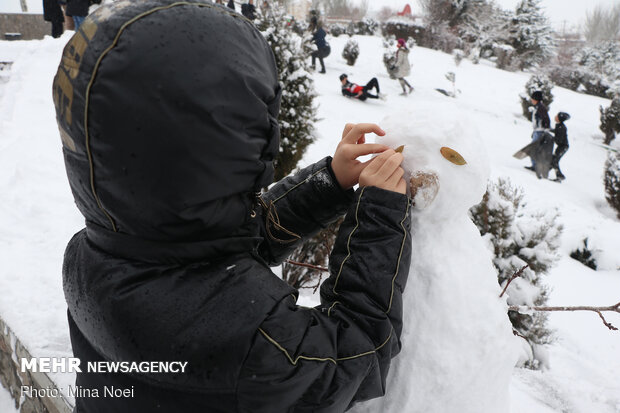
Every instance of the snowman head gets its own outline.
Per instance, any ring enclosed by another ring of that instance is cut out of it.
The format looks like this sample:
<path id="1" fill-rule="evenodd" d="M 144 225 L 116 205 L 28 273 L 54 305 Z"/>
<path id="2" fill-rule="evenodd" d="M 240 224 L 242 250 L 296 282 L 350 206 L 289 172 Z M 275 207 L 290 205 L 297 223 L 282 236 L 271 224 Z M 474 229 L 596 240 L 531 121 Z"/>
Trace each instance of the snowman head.
<path id="1" fill-rule="evenodd" d="M 387 133 L 377 141 L 394 148 L 403 145 L 405 179 L 410 182 L 409 195 L 414 199 L 415 207 L 421 214 L 442 218 L 462 215 L 472 206 L 480 202 L 485 191 L 489 173 L 488 159 L 475 125 L 461 114 L 458 108 L 449 103 L 435 106 L 411 107 L 405 112 L 389 116 L 379 124 Z"/>

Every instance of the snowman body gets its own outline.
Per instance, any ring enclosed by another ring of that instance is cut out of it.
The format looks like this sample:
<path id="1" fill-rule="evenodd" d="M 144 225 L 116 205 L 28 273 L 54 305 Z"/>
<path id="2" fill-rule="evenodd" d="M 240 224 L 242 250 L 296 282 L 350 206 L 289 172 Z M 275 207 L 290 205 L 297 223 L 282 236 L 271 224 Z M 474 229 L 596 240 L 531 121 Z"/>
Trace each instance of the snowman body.
<path id="1" fill-rule="evenodd" d="M 438 186 L 430 195 L 423 187 L 413 198 L 415 203 L 411 225 L 412 255 L 409 277 L 403 298 L 402 352 L 393 360 L 387 379 L 385 397 L 356 405 L 351 411 L 358 413 L 398 412 L 417 413 L 509 413 L 509 387 L 512 370 L 517 360 L 519 346 L 508 319 L 505 298 L 498 298 L 501 292 L 490 252 L 468 214 L 468 209 L 482 200 L 489 174 L 488 162 L 474 125 L 459 117 L 457 109 L 443 106 L 439 108 L 410 109 L 409 113 L 384 120 L 380 125 L 388 133 L 379 141 L 393 147 L 404 145 L 405 179 L 419 173 L 436 175 Z M 459 166 L 441 154 L 441 147 L 449 147 L 458 152 L 467 163 Z"/>

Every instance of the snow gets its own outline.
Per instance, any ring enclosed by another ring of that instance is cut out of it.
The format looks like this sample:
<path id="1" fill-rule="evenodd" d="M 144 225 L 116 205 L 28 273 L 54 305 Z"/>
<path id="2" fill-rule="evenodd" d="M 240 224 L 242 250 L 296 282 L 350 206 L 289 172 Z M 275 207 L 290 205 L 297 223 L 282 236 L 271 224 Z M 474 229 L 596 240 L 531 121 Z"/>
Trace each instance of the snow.
<path id="1" fill-rule="evenodd" d="M 0 41 L 0 60 L 15 61 L 10 71 L 8 83 L 0 84 L 0 256 L 0 315 L 34 356 L 67 357 L 72 356 L 61 281 L 61 268 L 64 249 L 71 236 L 83 227 L 84 221 L 75 206 L 66 177 L 52 98 L 52 80 L 58 66 L 61 52 L 71 33 L 67 33 L 60 39 L 47 38 L 41 41 Z M 52 377 L 64 388 L 75 380 L 70 374 L 57 374 Z"/>
<path id="2" fill-rule="evenodd" d="M 557 87 L 553 89 L 555 100 L 549 109 L 552 116 L 561 110 L 570 113 L 572 118 L 566 123 L 571 147 L 560 163 L 568 180 L 561 184 L 537 180 L 533 174 L 522 168 L 527 162 L 514 159 L 511 155 L 531 140 L 531 122 L 521 116 L 519 97 L 531 73 L 513 73 L 495 69 L 490 62 L 482 61 L 478 66 L 465 59 L 457 68 L 451 55 L 414 46 L 411 52 L 412 74 L 408 79 L 415 89 L 414 93 L 406 97 L 399 96 L 400 87 L 397 81 L 389 79 L 382 64 L 381 57 L 383 52 L 380 38 L 354 36 L 360 47 L 360 57 L 352 68 L 338 55 L 347 39 L 340 37 L 329 40 L 334 53 L 326 59 L 327 75 L 315 74 L 315 85 L 319 94 L 317 141 L 309 148 L 301 163 L 306 165 L 325 154 L 333 153 L 344 122 L 375 122 L 383 126 L 384 117 L 429 106 L 452 115 L 452 107 L 456 106 L 461 115 L 475 123 L 489 154 L 492 181 L 500 177 L 509 177 L 513 185 L 524 187 L 527 212 L 551 213 L 556 207 L 560 212 L 559 222 L 564 226 L 559 253 L 562 258 L 544 282 L 552 288 L 548 305 L 611 305 L 620 301 L 620 255 L 617 248 L 620 243 L 620 223 L 604 198 L 602 175 L 607 151 L 597 146 L 604 139 L 599 129 L 599 105 L 609 106 L 610 100 L 581 94 Z M 551 313 L 549 323 L 557 339 L 553 344 L 539 349 L 548 353 L 549 369 L 542 372 L 520 369 L 514 369 L 510 390 L 511 412 L 554 412 L 619 412 L 620 376 L 609 373 L 620 369 L 620 334 L 607 330 L 595 313 Z M 378 77 L 382 92 L 388 95 L 387 102 L 369 100 L 363 103 L 341 97 L 337 75 L 347 73 L 351 81 L 362 84 L 374 77 Z M 571 251 L 581 248 L 585 236 L 601 261 L 602 271 L 593 271 L 568 257 Z M 439 95 L 433 88 L 451 88 L 444 76 L 449 71 L 456 72 L 457 88 L 463 92 L 454 99 Z M 302 289 L 300 303 L 307 306 L 315 305 L 319 300 Z M 608 313 L 607 320 L 620 327 L 620 316 Z M 412 278 L 404 296 L 416 294 Z M 583 369 L 579 360 L 596 360 Z M 441 315 L 432 315 L 435 322 L 440 323 Z M 470 320 L 467 325 L 473 329 L 478 325 Z M 417 368 L 411 367 L 412 377 L 417 375 Z M 408 125 L 410 120 L 406 115 L 401 121 Z M 395 139 L 394 147 L 406 143 Z M 405 152 L 415 150 L 406 145 Z M 526 344 L 524 350 L 531 351 Z"/>
<path id="3" fill-rule="evenodd" d="M 416 91 L 408 96 L 399 96 L 400 85 L 386 75 L 382 60 L 382 41 L 379 37 L 355 36 L 361 51 L 355 66 L 347 66 L 340 54 L 348 36 L 329 39 L 333 52 L 326 60 L 327 74 L 313 74 L 318 95 L 317 141 L 310 146 L 300 165 L 306 165 L 334 152 L 345 122 L 377 122 L 394 115 L 404 125 L 429 124 L 427 134 L 437 133 L 464 119 L 475 125 L 488 155 L 491 179 L 509 176 L 513 184 L 524 188 L 528 209 L 545 211 L 558 208 L 564 230 L 561 236 L 560 260 L 544 280 L 551 288 L 548 305 L 611 305 L 620 301 L 620 222 L 605 200 L 602 179 L 606 150 L 598 146 L 603 137 L 599 129 L 599 105 L 608 106 L 611 101 L 555 87 L 551 115 L 564 110 L 573 116 L 567 123 L 570 149 L 560 163 L 567 180 L 561 184 L 538 179 L 523 167 L 527 162 L 514 159 L 510 155 L 530 141 L 531 123 L 522 117 L 518 96 L 531 74 L 500 71 L 484 60 L 477 66 L 466 59 L 456 68 L 453 56 L 415 46 L 411 52 L 412 74 L 408 79 Z M 51 83 L 64 45 L 69 37 L 69 32 L 60 39 L 47 38 L 41 41 L 0 41 L 0 61 L 15 61 L 8 73 L 8 82 L 0 82 L 0 285 L 0 314 L 34 356 L 61 357 L 71 354 L 61 282 L 61 270 L 63 251 L 71 235 L 83 227 L 83 219 L 76 209 L 66 179 L 51 94 Z M 498 403 L 509 401 L 513 412 L 556 413 L 620 413 L 620 333 L 609 331 L 595 313 L 552 313 L 548 320 L 557 340 L 544 348 L 548 355 L 548 369 L 541 371 L 514 369 L 509 389 L 498 394 L 482 394 L 482 398 L 498 397 Z M 430 367 L 437 366 L 443 374 L 452 368 L 441 360 L 463 363 L 478 359 L 477 346 L 470 342 L 472 332 L 483 331 L 493 343 L 505 340 L 505 331 L 485 330 L 485 319 L 498 324 L 502 301 L 492 303 L 489 298 L 500 289 L 481 273 L 472 278 L 468 267 L 484 266 L 488 256 L 472 252 L 472 259 L 457 266 L 446 251 L 472 247 L 458 242 L 474 235 L 471 228 L 459 221 L 458 236 L 435 222 L 438 233 L 416 237 L 416 248 L 424 251 L 428 274 L 446 268 L 439 279 L 413 275 L 404 296 L 407 303 L 423 294 L 420 285 L 448 287 L 447 278 L 453 281 L 448 291 L 431 297 L 436 303 L 449 293 L 483 313 L 477 318 L 464 320 L 458 313 L 439 312 L 422 321 L 416 310 L 405 308 L 405 313 L 419 323 L 435 321 L 426 334 L 408 332 L 406 337 L 411 346 L 464 328 L 465 339 L 459 352 L 436 359 L 420 360 L 420 366 L 407 365 L 411 382 L 428 376 Z M 376 76 L 388 101 L 372 100 L 361 102 L 341 97 L 338 75 L 347 72 L 350 80 L 362 84 Z M 596 272 L 569 258 L 570 251 L 581 247 L 586 236 L 600 266 Z M 438 94 L 434 88 L 452 88 L 444 76 L 449 71 L 456 72 L 456 87 L 462 91 L 455 99 Z M 444 235 L 443 251 L 422 250 L 424 237 Z M 450 145 L 468 161 L 472 158 L 458 140 L 458 134 L 450 133 Z M 309 290 L 302 290 L 299 304 L 313 306 L 319 301 Z M 64 390 L 75 378 L 70 374 L 57 374 L 52 377 Z M 620 314 L 605 314 L 608 321 L 620 328 Z M 465 380 L 466 375 L 478 369 L 474 365 L 454 380 Z M 427 119 L 418 119 L 402 113 L 424 113 Z M 430 358 L 436 349 L 419 344 Z M 411 143 L 404 148 L 408 156 L 417 152 Z M 406 145 L 395 134 L 385 138 Z M 490 377 L 477 377 L 480 383 L 490 383 Z M 469 296 L 486 296 L 479 304 Z M 455 343 L 440 343 L 453 352 Z M 505 377 L 499 377 L 497 386 L 504 388 Z M 499 373 L 505 371 L 504 364 L 496 366 Z M 430 207 L 441 203 L 440 194 Z M 471 291 L 473 285 L 481 287 L 483 291 Z M 0 409 L 3 413 L 2 393 L 0 389 Z M 471 131 L 463 129 L 463 140 Z"/>
<path id="4" fill-rule="evenodd" d="M 0 412 L 5 413 L 18 413 L 18 409 L 15 408 L 14 401 L 11 396 L 8 390 L 1 386 L 0 387 Z"/>
<path id="5" fill-rule="evenodd" d="M 401 354 L 393 362 L 388 376 L 386 397 L 352 410 L 357 413 L 386 411 L 420 413 L 460 412 L 465 413 L 493 413 L 509 411 L 509 392 L 510 378 L 519 354 L 520 343 L 512 333 L 505 300 L 499 298 L 501 291 L 490 253 L 477 228 L 469 218 L 468 209 L 478 203 L 484 194 L 489 173 L 488 159 L 474 123 L 465 118 L 454 103 L 439 105 L 413 101 L 404 112 L 392 115 L 380 123 L 387 136 L 378 141 L 394 148 L 404 143 L 405 177 L 417 173 L 436 176 L 438 184 L 437 194 L 432 201 L 425 200 L 420 208 L 416 194 L 411 230 L 413 253 L 407 290 L 403 298 L 403 329 Z M 455 164 L 443 157 L 440 150 L 443 146 L 454 149 L 467 161 L 464 165 Z"/>

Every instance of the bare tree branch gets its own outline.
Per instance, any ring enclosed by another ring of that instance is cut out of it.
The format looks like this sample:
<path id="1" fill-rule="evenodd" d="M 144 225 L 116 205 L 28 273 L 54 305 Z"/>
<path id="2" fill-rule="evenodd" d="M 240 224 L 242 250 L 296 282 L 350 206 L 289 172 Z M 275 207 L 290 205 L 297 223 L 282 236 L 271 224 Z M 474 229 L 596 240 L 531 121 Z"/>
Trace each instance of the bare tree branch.
<path id="1" fill-rule="evenodd" d="M 586 13 L 586 16 L 584 24 L 584 32 L 587 42 L 594 43 L 605 41 L 616 41 L 620 33 L 620 6 L 617 5 L 608 7 L 603 7 L 602 5 L 598 5 L 590 12 Z"/>
<path id="2" fill-rule="evenodd" d="M 606 320 L 601 312 L 611 312 L 620 313 L 620 301 L 617 304 L 605 307 L 583 306 L 510 306 L 507 308 L 511 311 L 524 312 L 532 311 L 543 312 L 541 311 L 550 312 L 556 312 L 560 311 L 564 312 L 581 311 L 591 311 L 597 313 L 606 327 L 616 332 L 618 329 Z"/>
<path id="3" fill-rule="evenodd" d="M 501 298 L 505 293 L 512 281 L 517 278 L 521 276 L 526 268 L 528 268 L 529 264 L 526 264 L 526 265 L 513 274 L 507 282 L 503 290 L 499 296 Z"/>
<path id="4" fill-rule="evenodd" d="M 518 332 L 517 330 L 513 328 L 513 335 L 523 338 L 523 339 L 527 341 L 531 348 L 531 345 L 528 340 L 527 337 L 526 337 Z"/>
<path id="5" fill-rule="evenodd" d="M 525 306 L 513 305 L 508 307 L 508 311 L 514 311 L 524 313 L 531 311 L 542 312 L 562 312 L 589 311 L 597 313 L 606 327 L 614 332 L 619 329 L 607 321 L 602 314 L 604 312 L 614 312 L 620 314 L 620 301 L 617 304 L 605 307 L 585 306 Z M 312 269 L 321 272 L 329 272 L 328 268 L 324 267 L 290 260 L 285 260 L 288 264 Z M 499 297 L 503 296 L 511 282 L 522 275 L 523 271 L 529 266 L 525 265 L 511 276 Z M 322 273 L 315 286 L 303 286 L 299 288 L 313 288 L 315 293 L 319 287 L 322 279 Z M 523 336 L 513 329 L 514 334 L 524 338 Z"/>
<path id="6" fill-rule="evenodd" d="M 320 266 L 304 263 L 290 260 L 286 260 L 286 264 L 287 263 L 291 265 L 303 267 L 323 272 L 329 272 L 328 268 Z"/>

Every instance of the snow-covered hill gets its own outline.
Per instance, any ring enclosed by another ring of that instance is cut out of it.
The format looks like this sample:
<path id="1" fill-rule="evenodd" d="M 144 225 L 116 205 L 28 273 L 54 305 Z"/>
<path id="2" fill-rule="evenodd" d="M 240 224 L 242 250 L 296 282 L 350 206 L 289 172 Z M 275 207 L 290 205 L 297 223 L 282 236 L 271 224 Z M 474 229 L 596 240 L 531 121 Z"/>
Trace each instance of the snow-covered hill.
<path id="1" fill-rule="evenodd" d="M 523 167 L 527 162 L 514 159 L 511 155 L 530 140 L 531 124 L 521 117 L 518 96 L 530 75 L 501 71 L 484 62 L 476 66 L 465 60 L 456 68 L 451 55 L 416 47 L 411 51 L 413 95 L 402 97 L 397 82 L 388 78 L 382 63 L 382 43 L 379 37 L 355 37 L 360 44 L 360 57 L 354 67 L 349 67 L 340 56 L 346 37 L 331 38 L 332 55 L 326 59 L 327 74 L 315 74 L 320 120 L 316 125 L 318 138 L 301 161 L 305 165 L 333 153 L 345 122 L 376 122 L 414 102 L 439 105 L 452 99 L 439 94 L 433 89 L 450 87 L 443 74 L 454 70 L 461 94 L 453 102 L 477 125 L 491 159 L 492 177 L 507 177 L 524 189 L 528 206 L 534 209 L 559 208 L 564 229 L 561 250 L 562 258 L 546 279 L 552 289 L 549 305 L 609 305 L 620 301 L 620 222 L 604 199 L 602 175 L 606 150 L 596 145 L 603 139 L 598 127 L 598 107 L 610 101 L 558 88 L 554 88 L 555 100 L 549 112 L 553 115 L 562 109 L 573 116 L 567 124 L 571 148 L 561 163 L 567 180 L 561 184 L 538 179 Z M 24 42 L 0 42 L 0 61 L 14 61 L 11 71 L 0 78 L 0 264 L 0 314 L 36 356 L 61 356 L 70 354 L 70 349 L 60 275 L 63 250 L 71 235 L 83 226 L 83 220 L 75 207 L 66 179 L 51 94 L 51 83 L 64 45 L 69 38 L 67 33 L 60 39 Z M 548 347 L 550 369 L 543 371 L 515 370 L 511 392 L 512 412 L 559 413 L 620 413 L 620 333 L 608 331 L 594 313 L 560 313 L 551 315 L 550 324 L 558 340 Z M 363 83 L 376 76 L 388 100 L 360 102 L 341 97 L 338 76 L 345 72 L 353 82 Z M 567 257 L 587 236 L 601 269 L 596 272 Z M 53 377 L 65 386 L 74 379 L 66 374 Z M 304 293 L 302 305 L 315 303 L 317 298 Z M 608 315 L 607 320 L 620 327 L 620 316 Z"/>
<path id="2" fill-rule="evenodd" d="M 308 150 L 302 161 L 304 165 L 334 151 L 344 122 L 380 122 L 384 117 L 420 102 L 433 106 L 454 100 L 464 113 L 477 124 L 490 157 L 492 178 L 507 177 L 515 184 L 524 188 L 528 208 L 539 210 L 557 208 L 561 212 L 560 221 L 564 227 L 561 249 L 562 258 L 546 279 L 552 290 L 548 305 L 611 305 L 620 301 L 620 222 L 605 201 L 602 178 L 606 150 L 598 146 L 604 137 L 599 129 L 599 105 L 608 106 L 610 101 L 557 87 L 553 89 L 555 100 L 549 109 L 552 117 L 559 111 L 569 112 L 572 117 L 567 123 L 570 149 L 560 163 L 567 178 L 562 184 L 539 179 L 523 168 L 528 162 L 514 159 L 512 154 L 531 141 L 531 123 L 522 117 L 519 96 L 531 74 L 506 72 L 494 68 L 489 61 L 475 65 L 465 59 L 457 68 L 451 55 L 418 47 L 411 50 L 412 74 L 409 78 L 416 91 L 408 96 L 400 96 L 401 88 L 397 81 L 389 79 L 382 62 L 382 40 L 377 37 L 355 36 L 360 45 L 360 55 L 354 67 L 348 66 L 340 55 L 347 37 L 330 38 L 332 53 L 326 60 L 327 74 L 316 74 L 314 78 L 319 97 L 318 139 Z M 512 390 L 512 412 L 579 412 L 619 413 L 620 406 L 620 334 L 608 330 L 594 313 L 561 313 L 550 315 L 550 326 L 555 330 L 556 342 L 548 347 L 550 369 L 543 372 L 518 369 L 514 371 Z M 338 75 L 347 72 L 351 81 L 362 84 L 374 77 L 378 78 L 382 91 L 388 95 L 387 101 L 373 100 L 362 102 L 347 99 L 341 95 Z M 580 247 L 585 237 L 595 251 L 600 270 L 595 272 L 570 258 L 570 252 Z M 451 89 L 444 73 L 456 72 L 456 86 L 461 92 L 455 100 L 436 92 L 435 88 Z M 614 314 L 606 318 L 620 327 L 620 317 Z M 306 297 L 307 306 L 317 302 L 317 297 Z"/>

